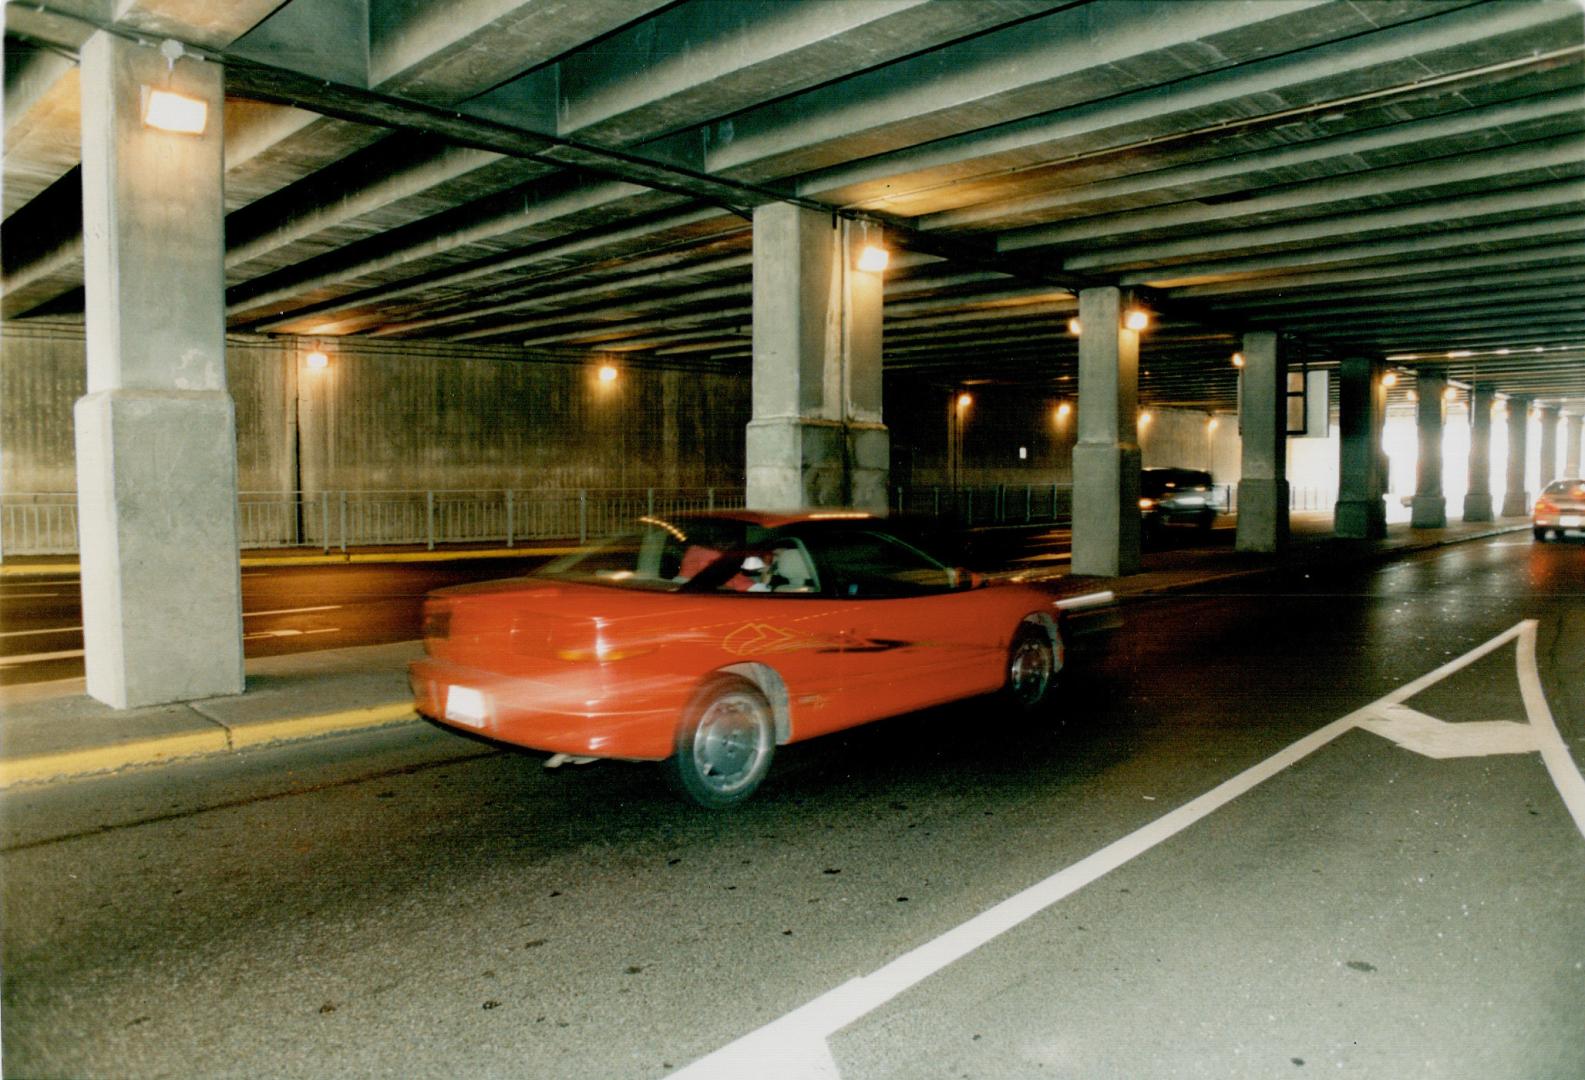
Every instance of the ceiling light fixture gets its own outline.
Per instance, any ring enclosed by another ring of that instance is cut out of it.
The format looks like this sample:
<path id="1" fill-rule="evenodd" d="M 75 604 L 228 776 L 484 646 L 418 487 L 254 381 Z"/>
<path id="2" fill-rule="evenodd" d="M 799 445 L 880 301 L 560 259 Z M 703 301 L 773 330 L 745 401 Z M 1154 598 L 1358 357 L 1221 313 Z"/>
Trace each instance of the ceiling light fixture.
<path id="1" fill-rule="evenodd" d="M 879 244 L 871 242 L 869 236 L 869 222 L 860 219 L 861 232 L 860 249 L 855 264 L 857 269 L 864 272 L 875 273 L 883 272 L 889 264 L 889 251 Z"/>
<path id="2" fill-rule="evenodd" d="M 1126 329 L 1137 332 L 1143 331 L 1150 326 L 1150 316 L 1148 312 L 1139 308 L 1132 308 L 1127 311 L 1124 316 L 1123 324 Z"/>

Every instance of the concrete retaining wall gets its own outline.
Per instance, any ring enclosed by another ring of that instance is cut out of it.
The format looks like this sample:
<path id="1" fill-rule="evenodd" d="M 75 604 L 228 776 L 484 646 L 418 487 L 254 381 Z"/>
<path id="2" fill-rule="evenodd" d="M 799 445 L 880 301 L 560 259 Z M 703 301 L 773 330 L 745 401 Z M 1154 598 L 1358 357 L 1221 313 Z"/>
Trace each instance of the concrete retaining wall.
<path id="1" fill-rule="evenodd" d="M 596 367 L 527 356 L 516 350 L 360 339 L 249 338 L 227 338 L 227 376 L 237 415 L 239 488 L 244 491 L 502 488 L 741 486 L 749 394 L 748 376 L 623 369 L 611 384 L 599 381 Z M 76 490 L 71 406 L 86 390 L 83 332 L 76 324 L 19 320 L 0 326 L 0 489 L 9 495 Z M 312 371 L 304 361 L 318 347 L 328 355 L 327 367 Z"/>

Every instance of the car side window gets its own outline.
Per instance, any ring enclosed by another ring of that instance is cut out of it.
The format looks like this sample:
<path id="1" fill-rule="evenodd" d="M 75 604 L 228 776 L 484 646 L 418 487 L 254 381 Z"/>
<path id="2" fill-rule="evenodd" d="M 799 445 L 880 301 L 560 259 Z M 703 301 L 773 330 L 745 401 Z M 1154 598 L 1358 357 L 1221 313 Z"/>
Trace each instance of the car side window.
<path id="1" fill-rule="evenodd" d="M 888 534 L 867 530 L 853 530 L 840 533 L 806 537 L 807 547 L 814 556 L 830 595 L 845 599 L 891 598 L 938 594 L 952 591 L 958 587 L 958 573 L 910 544 Z"/>

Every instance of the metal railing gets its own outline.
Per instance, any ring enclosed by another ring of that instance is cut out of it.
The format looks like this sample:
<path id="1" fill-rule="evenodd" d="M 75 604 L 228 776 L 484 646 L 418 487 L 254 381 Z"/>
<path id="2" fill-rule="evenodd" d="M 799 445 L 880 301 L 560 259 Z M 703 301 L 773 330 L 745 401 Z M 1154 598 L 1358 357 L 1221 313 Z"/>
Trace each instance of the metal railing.
<path id="1" fill-rule="evenodd" d="M 248 549 L 308 547 L 329 551 L 357 547 L 499 543 L 504 545 L 551 540 L 583 542 L 610 535 L 640 515 L 743 507 L 746 493 L 742 487 L 579 489 L 486 489 L 401 491 L 241 492 L 238 497 L 240 546 Z M 1071 485 L 998 485 L 958 487 L 921 485 L 890 488 L 888 502 L 894 512 L 933 517 L 965 527 L 1070 522 L 1072 509 Z M 0 549 L 7 555 L 71 554 L 78 550 L 76 495 L 69 492 L 0 497 Z M 1291 509 L 1328 509 L 1336 499 L 1331 489 L 1298 487 L 1290 490 Z M 1222 510 L 1237 513 L 1237 485 L 1217 485 L 1214 496 Z"/>
<path id="2" fill-rule="evenodd" d="M 520 489 L 392 491 L 240 492 L 238 498 L 240 547 L 247 549 L 305 547 L 345 550 L 349 547 L 500 543 L 510 547 L 525 541 L 561 540 L 582 542 L 609 535 L 640 515 L 743 507 L 745 490 L 734 487 L 697 488 L 581 489 L 534 491 Z M 72 554 L 78 551 L 77 504 L 72 492 L 0 497 L 0 549 L 7 555 Z"/>

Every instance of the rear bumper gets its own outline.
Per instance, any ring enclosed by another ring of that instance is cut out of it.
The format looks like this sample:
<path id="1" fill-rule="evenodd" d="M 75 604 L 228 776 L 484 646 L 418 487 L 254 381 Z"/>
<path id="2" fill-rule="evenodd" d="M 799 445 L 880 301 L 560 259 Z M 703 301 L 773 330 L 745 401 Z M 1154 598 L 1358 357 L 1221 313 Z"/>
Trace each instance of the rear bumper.
<path id="1" fill-rule="evenodd" d="M 460 731 L 531 749 L 582 756 L 658 760 L 672 755 L 678 716 L 689 689 L 684 680 L 664 676 L 640 681 L 612 679 L 600 664 L 569 665 L 566 670 L 530 677 L 505 675 L 428 657 L 409 663 L 409 679 L 417 713 Z"/>

